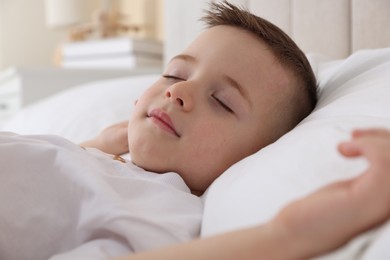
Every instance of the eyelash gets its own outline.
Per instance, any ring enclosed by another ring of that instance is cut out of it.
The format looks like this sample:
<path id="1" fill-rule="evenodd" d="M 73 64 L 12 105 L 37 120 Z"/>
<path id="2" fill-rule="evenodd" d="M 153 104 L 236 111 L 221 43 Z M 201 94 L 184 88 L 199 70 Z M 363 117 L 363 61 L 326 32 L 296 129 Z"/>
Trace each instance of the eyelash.
<path id="1" fill-rule="evenodd" d="M 175 80 L 184 81 L 184 79 L 182 79 L 182 78 L 171 75 L 167 75 L 165 74 L 161 76 L 167 79 Z"/>
<path id="2" fill-rule="evenodd" d="M 228 112 L 230 113 L 234 113 L 234 111 L 232 109 L 219 99 L 213 95 L 212 97 L 217 101 L 220 106 Z"/>

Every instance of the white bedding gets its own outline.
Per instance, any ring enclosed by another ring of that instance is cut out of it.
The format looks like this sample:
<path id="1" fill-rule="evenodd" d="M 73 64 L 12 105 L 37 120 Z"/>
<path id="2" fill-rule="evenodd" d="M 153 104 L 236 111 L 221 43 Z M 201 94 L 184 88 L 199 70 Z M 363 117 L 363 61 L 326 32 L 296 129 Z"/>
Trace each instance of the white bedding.
<path id="1" fill-rule="evenodd" d="M 95 149 L 84 149 L 62 138 L 55 136 L 19 136 L 9 133 L 0 133 L 0 247 L 0 259 L 8 260 L 42 259 L 61 260 L 59 259 L 86 260 L 109 259 L 113 257 L 151 249 L 193 239 L 199 235 L 203 204 L 200 198 L 192 194 L 180 176 L 176 173 L 158 174 L 145 171 L 129 162 L 114 160 L 111 155 L 105 154 Z"/>
<path id="2" fill-rule="evenodd" d="M 233 166 L 212 185 L 204 197 L 205 208 L 201 235 L 205 236 L 254 224 L 265 222 L 287 203 L 296 198 L 304 195 L 332 181 L 351 177 L 361 172 L 367 165 L 364 160 L 346 160 L 337 153 L 336 146 L 339 141 L 348 139 L 351 129 L 358 127 L 390 127 L 390 48 L 385 49 L 367 50 L 356 53 L 344 60 L 319 62 L 318 56 L 313 56 L 313 66 L 318 68 L 318 77 L 321 89 L 319 102 L 314 112 L 292 131 L 273 144 Z M 130 113 L 133 102 L 136 98 L 158 75 L 113 80 L 86 85 L 67 91 L 26 109 L 5 125 L 4 129 L 21 133 L 51 133 L 63 135 L 77 143 L 94 135 L 107 124 L 126 119 Z M 360 259 L 367 260 L 390 259 L 390 251 L 387 246 L 390 242 L 390 226 L 381 228 L 375 236 L 369 234 L 360 237 L 334 254 L 326 255 L 325 259 Z"/>

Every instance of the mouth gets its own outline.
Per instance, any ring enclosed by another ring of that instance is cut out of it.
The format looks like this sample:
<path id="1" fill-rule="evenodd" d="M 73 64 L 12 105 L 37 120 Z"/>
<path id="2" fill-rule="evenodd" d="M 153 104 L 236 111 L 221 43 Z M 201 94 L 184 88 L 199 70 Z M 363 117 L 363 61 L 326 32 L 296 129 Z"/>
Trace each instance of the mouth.
<path id="1" fill-rule="evenodd" d="M 174 126 L 173 122 L 169 116 L 169 115 L 160 109 L 154 109 L 148 114 L 148 118 L 150 118 L 155 125 L 164 131 L 177 137 L 180 137 Z"/>

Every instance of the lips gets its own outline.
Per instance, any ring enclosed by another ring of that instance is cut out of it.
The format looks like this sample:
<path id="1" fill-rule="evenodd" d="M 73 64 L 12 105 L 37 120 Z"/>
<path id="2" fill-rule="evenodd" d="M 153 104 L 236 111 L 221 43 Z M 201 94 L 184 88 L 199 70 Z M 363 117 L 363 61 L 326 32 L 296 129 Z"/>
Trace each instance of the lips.
<path id="1" fill-rule="evenodd" d="M 161 129 L 171 134 L 177 136 L 175 137 L 180 137 L 175 128 L 173 122 L 169 116 L 169 115 L 160 109 L 154 109 L 149 113 L 148 117 L 152 120 L 152 122 L 156 125 Z"/>

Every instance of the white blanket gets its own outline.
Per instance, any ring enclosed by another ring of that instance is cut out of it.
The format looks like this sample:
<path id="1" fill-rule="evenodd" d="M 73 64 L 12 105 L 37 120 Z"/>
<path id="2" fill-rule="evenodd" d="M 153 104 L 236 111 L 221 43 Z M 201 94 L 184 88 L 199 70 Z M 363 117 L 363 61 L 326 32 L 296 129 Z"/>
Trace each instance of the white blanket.
<path id="1" fill-rule="evenodd" d="M 192 195 L 180 176 L 174 173 L 158 174 L 147 172 L 135 166 L 128 161 L 124 162 L 114 160 L 112 156 L 93 149 L 86 150 L 62 138 L 54 136 L 21 136 L 2 132 L 0 138 L 0 259 L 106 259 L 110 257 L 145 250 L 191 239 L 198 235 L 202 211 L 201 199 Z"/>

